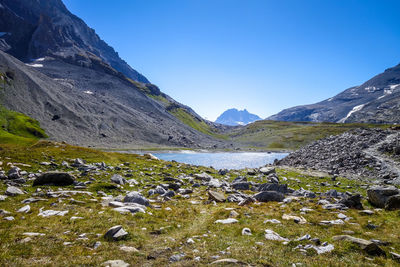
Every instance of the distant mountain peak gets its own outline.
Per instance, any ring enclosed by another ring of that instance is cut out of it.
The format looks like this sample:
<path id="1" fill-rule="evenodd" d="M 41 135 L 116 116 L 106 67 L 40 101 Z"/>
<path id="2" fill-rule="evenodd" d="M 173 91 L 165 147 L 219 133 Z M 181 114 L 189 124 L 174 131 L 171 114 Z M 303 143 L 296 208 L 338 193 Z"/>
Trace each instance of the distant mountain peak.
<path id="1" fill-rule="evenodd" d="M 257 120 L 261 120 L 262 119 L 258 116 L 254 114 L 248 113 L 247 109 L 241 110 L 239 110 L 235 108 L 232 108 L 227 110 L 220 115 L 215 122 L 218 123 L 232 126 L 245 125 L 249 123 L 253 122 Z"/>

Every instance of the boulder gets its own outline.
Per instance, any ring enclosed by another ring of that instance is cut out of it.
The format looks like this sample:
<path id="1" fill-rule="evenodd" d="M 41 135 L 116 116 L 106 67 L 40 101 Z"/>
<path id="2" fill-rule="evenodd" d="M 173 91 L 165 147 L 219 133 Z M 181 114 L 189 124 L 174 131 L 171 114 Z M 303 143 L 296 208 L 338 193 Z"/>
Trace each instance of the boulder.
<path id="1" fill-rule="evenodd" d="M 199 180 L 208 181 L 209 181 L 213 178 L 212 176 L 208 174 L 203 172 L 204 173 L 198 174 L 194 174 L 195 178 Z"/>
<path id="2" fill-rule="evenodd" d="M 250 183 L 248 182 L 237 182 L 239 183 L 235 183 L 231 185 L 233 189 L 238 190 L 249 190 L 250 188 Z"/>
<path id="3" fill-rule="evenodd" d="M 125 239 L 128 235 L 128 233 L 123 229 L 121 225 L 116 225 L 111 228 L 105 233 L 104 238 L 110 241 L 117 241 L 123 239 Z"/>
<path id="4" fill-rule="evenodd" d="M 114 174 L 111 178 L 111 182 L 121 185 L 123 185 L 127 183 L 127 180 L 120 175 L 118 174 Z"/>
<path id="5" fill-rule="evenodd" d="M 364 209 L 362 204 L 361 201 L 361 195 L 359 194 L 354 195 L 345 197 L 341 200 L 340 199 L 339 203 L 343 204 L 347 207 L 352 209 L 356 209 L 360 210 Z"/>
<path id="6" fill-rule="evenodd" d="M 341 235 L 339 236 L 334 236 L 332 239 L 336 241 L 347 241 L 357 245 L 358 246 L 369 255 L 381 256 L 386 254 L 378 245 L 373 242 L 359 238 L 354 237 L 347 235 Z"/>
<path id="7" fill-rule="evenodd" d="M 73 184 L 75 180 L 73 176 L 71 174 L 62 172 L 47 172 L 49 173 L 44 173 L 42 174 L 34 180 L 33 185 L 34 186 L 45 185 L 49 185 L 64 186 L 71 185 Z"/>
<path id="8" fill-rule="evenodd" d="M 385 204 L 385 209 L 388 210 L 396 210 L 400 209 L 400 194 L 398 194 L 396 195 L 390 196 L 387 200 Z"/>
<path id="9" fill-rule="evenodd" d="M 400 194 L 400 190 L 393 186 L 384 187 L 382 186 L 374 186 L 367 190 L 368 200 L 371 204 L 379 208 L 385 208 L 386 203 L 389 198 L 390 197 L 395 195 Z"/>
<path id="10" fill-rule="evenodd" d="M 146 206 L 149 206 L 150 204 L 149 202 L 143 195 L 136 191 L 130 191 L 125 197 L 123 201 L 126 202 L 131 203 L 135 203 Z"/>
<path id="11" fill-rule="evenodd" d="M 131 265 L 127 263 L 122 260 L 109 260 L 105 262 L 100 266 L 109 267 L 128 267 Z"/>
<path id="12" fill-rule="evenodd" d="M 259 193 L 258 193 L 253 196 L 257 201 L 261 202 L 265 202 L 274 201 L 281 202 L 285 198 L 283 194 L 275 191 L 264 191 Z"/>
<path id="13" fill-rule="evenodd" d="M 286 184 L 269 183 L 265 183 L 260 185 L 259 185 L 256 190 L 259 192 L 266 191 L 274 191 L 279 192 L 283 194 L 285 194 L 288 192 L 288 188 Z"/>
<path id="14" fill-rule="evenodd" d="M 21 174 L 20 173 L 21 169 L 18 167 L 12 167 L 8 172 L 8 179 L 11 179 L 12 180 L 21 178 Z"/>
<path id="15" fill-rule="evenodd" d="M 143 155 L 146 159 L 155 160 L 159 160 L 157 157 L 150 153 L 146 153 Z"/>
<path id="16" fill-rule="evenodd" d="M 275 168 L 271 166 L 266 167 L 268 166 L 264 167 L 263 167 L 258 170 L 263 174 L 268 175 L 274 173 L 276 173 Z"/>

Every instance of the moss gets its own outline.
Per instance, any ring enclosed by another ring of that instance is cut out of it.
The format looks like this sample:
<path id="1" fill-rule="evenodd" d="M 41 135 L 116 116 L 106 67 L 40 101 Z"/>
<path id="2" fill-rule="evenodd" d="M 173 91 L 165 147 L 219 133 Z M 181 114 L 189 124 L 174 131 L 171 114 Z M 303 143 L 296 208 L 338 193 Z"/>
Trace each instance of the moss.
<path id="1" fill-rule="evenodd" d="M 40 126 L 39 122 L 21 113 L 9 110 L 1 106 L 0 107 L 0 143 L 28 144 L 32 143 L 36 141 L 41 138 L 46 138 L 48 137 L 45 132 Z"/>

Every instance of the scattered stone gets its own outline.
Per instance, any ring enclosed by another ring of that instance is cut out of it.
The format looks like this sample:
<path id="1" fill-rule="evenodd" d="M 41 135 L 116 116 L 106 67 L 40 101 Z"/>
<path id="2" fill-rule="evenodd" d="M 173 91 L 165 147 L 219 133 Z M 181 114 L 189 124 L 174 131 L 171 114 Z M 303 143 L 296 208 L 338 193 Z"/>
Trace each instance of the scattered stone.
<path id="1" fill-rule="evenodd" d="M 373 215 L 375 212 L 371 210 L 362 210 L 358 212 L 361 214 L 364 215 Z"/>
<path id="2" fill-rule="evenodd" d="M 81 219 L 85 219 L 83 217 L 73 216 L 69 219 L 72 221 Z"/>
<path id="3" fill-rule="evenodd" d="M 400 263 L 400 254 L 393 252 L 389 252 L 389 253 L 392 257 L 393 259 Z"/>
<path id="4" fill-rule="evenodd" d="M 265 232 L 266 232 L 265 237 L 267 240 L 282 241 L 282 242 L 285 241 L 287 242 L 290 241 L 289 239 L 281 237 L 281 236 L 272 230 L 268 229 L 266 229 Z"/>
<path id="5" fill-rule="evenodd" d="M 266 202 L 273 201 L 282 202 L 284 198 L 285 198 L 283 194 L 278 192 L 272 191 L 264 191 L 259 193 L 258 193 L 253 196 L 257 201 L 262 202 Z"/>
<path id="6" fill-rule="evenodd" d="M 121 185 L 123 185 L 127 183 L 127 180 L 120 175 L 118 174 L 114 174 L 111 178 L 111 182 Z"/>
<path id="7" fill-rule="evenodd" d="M 304 217 L 300 216 L 295 216 L 291 215 L 283 214 L 282 219 L 287 220 L 292 220 L 296 223 L 300 224 L 304 224 L 307 223 L 306 219 Z"/>
<path id="8" fill-rule="evenodd" d="M 152 154 L 150 153 L 145 153 L 143 156 L 147 159 L 155 160 L 159 160 L 159 158 L 158 158 Z"/>
<path id="9" fill-rule="evenodd" d="M 12 221 L 15 219 L 13 216 L 8 216 L 3 218 L 5 219 L 3 220 Z"/>
<path id="10" fill-rule="evenodd" d="M 281 224 L 281 222 L 279 220 L 275 219 L 268 219 L 263 222 L 265 223 L 270 223 L 277 224 Z"/>
<path id="11" fill-rule="evenodd" d="M 346 223 L 343 220 L 339 219 L 336 220 L 332 220 L 330 221 L 326 220 L 320 221 L 320 225 L 342 225 Z"/>
<path id="12" fill-rule="evenodd" d="M 44 173 L 42 174 L 34 180 L 33 185 L 33 186 L 46 185 L 47 185 L 68 186 L 73 184 L 75 180 L 73 176 L 71 174 L 62 172 L 47 172 L 49 173 Z"/>
<path id="13" fill-rule="evenodd" d="M 229 217 L 234 218 L 240 215 L 239 214 L 239 213 L 234 210 L 233 209 L 230 213 Z"/>
<path id="14" fill-rule="evenodd" d="M 146 206 L 150 206 L 150 204 L 148 200 L 138 192 L 134 191 L 130 191 L 125 197 L 123 201 L 126 202 L 131 203 L 135 203 Z"/>
<path id="15" fill-rule="evenodd" d="M 68 210 L 64 211 L 48 210 L 41 210 L 38 215 L 39 216 L 45 217 L 54 216 L 63 216 L 68 213 Z"/>
<path id="16" fill-rule="evenodd" d="M 207 182 L 211 180 L 212 179 L 214 178 L 212 176 L 208 174 L 203 172 L 204 173 L 198 174 L 194 174 L 194 177 L 199 180 L 207 181 Z"/>
<path id="17" fill-rule="evenodd" d="M 12 167 L 8 172 L 8 179 L 12 180 L 19 179 L 21 178 L 21 174 L 20 173 L 21 169 L 18 167 Z"/>
<path id="18" fill-rule="evenodd" d="M 5 195 L 10 196 L 12 196 L 21 195 L 25 193 L 20 189 L 14 186 L 10 186 L 6 189 L 5 194 Z"/>
<path id="19" fill-rule="evenodd" d="M 8 197 L 4 195 L 0 195 L 0 201 L 6 201 L 4 200 Z"/>
<path id="20" fill-rule="evenodd" d="M 186 255 L 184 253 L 181 253 L 173 255 L 169 258 L 170 263 L 171 262 L 177 262 L 182 260 Z"/>
<path id="21" fill-rule="evenodd" d="M 25 205 L 27 206 L 24 206 L 16 211 L 19 213 L 27 213 L 31 210 L 30 205 Z"/>
<path id="22" fill-rule="evenodd" d="M 363 206 L 361 202 L 361 195 L 359 194 L 355 194 L 357 195 L 348 196 L 343 198 L 339 203 L 343 204 L 344 205 L 349 208 L 361 210 L 363 209 Z"/>
<path id="23" fill-rule="evenodd" d="M 214 191 L 210 191 L 212 190 L 208 191 L 208 195 L 210 200 L 212 201 L 221 202 L 225 202 L 226 200 L 225 196 L 221 193 Z"/>
<path id="24" fill-rule="evenodd" d="M 128 246 L 122 246 L 121 245 L 120 250 L 128 253 L 132 253 L 139 252 L 139 250 L 134 247 Z"/>
<path id="25" fill-rule="evenodd" d="M 233 218 L 230 218 L 226 219 L 216 220 L 215 223 L 226 224 L 230 224 L 239 222 L 238 221 L 238 220 Z"/>
<path id="26" fill-rule="evenodd" d="M 101 246 L 101 242 L 100 241 L 96 241 L 93 246 L 93 249 L 96 249 L 100 247 Z"/>
<path id="27" fill-rule="evenodd" d="M 108 267 L 128 267 L 131 265 L 127 263 L 122 260 L 110 260 L 105 262 L 101 265 L 103 266 Z"/>
<path id="28" fill-rule="evenodd" d="M 30 232 L 26 232 L 22 234 L 29 237 L 44 236 L 46 235 L 43 233 Z"/>
<path id="29" fill-rule="evenodd" d="M 231 185 L 233 189 L 238 190 L 249 190 L 250 188 L 250 183 L 248 182 L 237 182 L 239 183 L 234 183 Z"/>
<path id="30" fill-rule="evenodd" d="M 243 228 L 242 231 L 242 235 L 252 235 L 252 233 L 250 229 L 248 228 Z"/>
<path id="31" fill-rule="evenodd" d="M 116 225 L 118 226 L 114 226 L 107 231 L 104 236 L 105 239 L 112 241 L 116 241 L 124 239 L 128 236 L 128 233 L 123 229 L 121 225 Z"/>
<path id="32" fill-rule="evenodd" d="M 398 194 L 396 195 L 390 196 L 387 200 L 385 204 L 385 209 L 388 210 L 399 210 L 400 208 L 400 194 Z"/>
<path id="33" fill-rule="evenodd" d="M 274 167 L 263 167 L 259 169 L 259 170 L 262 174 L 267 175 L 271 174 L 276 173 L 276 172 Z"/>

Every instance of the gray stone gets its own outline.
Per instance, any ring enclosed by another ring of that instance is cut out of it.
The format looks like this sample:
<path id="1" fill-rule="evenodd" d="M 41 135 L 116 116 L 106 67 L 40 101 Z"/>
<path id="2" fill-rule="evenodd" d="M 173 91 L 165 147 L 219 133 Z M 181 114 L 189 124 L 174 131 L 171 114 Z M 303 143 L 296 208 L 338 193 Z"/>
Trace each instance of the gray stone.
<path id="1" fill-rule="evenodd" d="M 385 204 L 385 209 L 388 210 L 396 210 L 400 209 L 400 194 L 398 194 L 396 195 L 390 196 L 387 200 Z"/>
<path id="2" fill-rule="evenodd" d="M 400 194 L 400 190 L 393 186 L 384 187 L 382 186 L 375 186 L 367 190 L 368 200 L 371 204 L 375 206 L 380 208 L 384 208 L 389 197 L 395 195 Z"/>
<path id="3" fill-rule="evenodd" d="M 250 188 L 250 183 L 248 182 L 237 182 L 239 183 L 235 183 L 231 185 L 233 189 L 238 190 L 249 190 Z"/>
<path id="4" fill-rule="evenodd" d="M 208 191 L 208 195 L 210 200 L 218 202 L 225 202 L 226 200 L 225 196 L 221 193 L 213 191 Z"/>
<path id="5" fill-rule="evenodd" d="M 33 186 L 46 185 L 66 186 L 71 185 L 73 184 L 75 180 L 73 176 L 71 174 L 62 172 L 47 172 L 49 173 L 44 173 L 42 174 L 34 180 L 33 185 Z"/>
<path id="6" fill-rule="evenodd" d="M 5 195 L 12 196 L 21 195 L 25 193 L 20 189 L 14 186 L 10 186 L 6 189 L 5 194 Z"/>
<path id="7" fill-rule="evenodd" d="M 21 178 L 21 174 L 20 173 L 21 169 L 18 167 L 12 167 L 8 172 L 8 179 L 11 179 L 12 180 Z"/>
<path id="8" fill-rule="evenodd" d="M 114 226 L 107 231 L 104 236 L 104 238 L 108 240 L 113 241 L 121 240 L 127 238 L 128 234 L 122 227 L 121 225 L 116 225 L 118 226 Z"/>
<path id="9" fill-rule="evenodd" d="M 150 206 L 150 204 L 149 202 L 143 195 L 136 191 L 130 191 L 125 197 L 123 201 L 126 202 L 131 203 L 135 203 L 146 206 Z"/>
<path id="10" fill-rule="evenodd" d="M 31 210 L 30 205 L 25 205 L 27 206 L 24 206 L 16 211 L 19 213 L 27 213 Z"/>
<path id="11" fill-rule="evenodd" d="M 204 173 L 198 174 L 194 174 L 195 178 L 201 180 L 205 181 L 209 181 L 213 178 L 212 176 L 208 174 L 203 172 Z"/>
<path id="12" fill-rule="evenodd" d="M 267 175 L 271 174 L 276 173 L 275 168 L 271 166 L 268 166 L 260 168 L 259 172 L 260 171 L 263 174 Z"/>
<path id="13" fill-rule="evenodd" d="M 257 201 L 261 202 L 265 202 L 274 201 L 281 202 L 285 198 L 283 194 L 278 192 L 272 191 L 265 191 L 258 193 L 253 196 Z"/>
<path id="14" fill-rule="evenodd" d="M 101 265 L 103 266 L 108 267 L 128 267 L 131 265 L 127 263 L 122 260 L 110 260 L 105 262 Z"/>
<path id="15" fill-rule="evenodd" d="M 177 262 L 182 260 L 186 255 L 184 253 L 181 253 L 173 255 L 169 258 L 170 262 Z"/>
<path id="16" fill-rule="evenodd" d="M 358 246 L 369 255 L 375 255 L 377 256 L 386 255 L 386 254 L 379 246 L 374 243 L 370 241 L 359 238 L 357 238 L 347 235 L 342 235 L 338 236 L 334 236 L 332 239 L 336 241 L 347 241 L 357 245 Z"/>
<path id="17" fill-rule="evenodd" d="M 122 177 L 122 176 L 118 174 L 114 174 L 111 178 L 111 182 L 121 185 L 123 185 L 127 183 L 126 179 Z"/>
<path id="18" fill-rule="evenodd" d="M 285 194 L 288 192 L 288 188 L 286 184 L 269 183 L 265 183 L 263 184 L 262 184 L 257 187 L 257 191 L 259 192 L 266 191 L 274 191 L 279 192 Z"/>
<path id="19" fill-rule="evenodd" d="M 224 219 L 216 220 L 215 223 L 224 224 L 228 224 L 237 223 L 238 221 L 237 219 L 231 218 L 227 218 L 229 219 Z"/>

